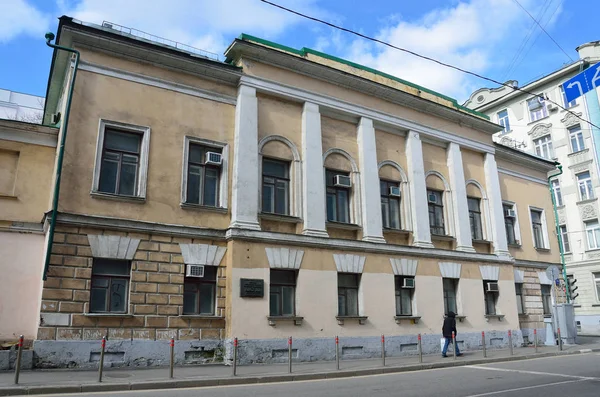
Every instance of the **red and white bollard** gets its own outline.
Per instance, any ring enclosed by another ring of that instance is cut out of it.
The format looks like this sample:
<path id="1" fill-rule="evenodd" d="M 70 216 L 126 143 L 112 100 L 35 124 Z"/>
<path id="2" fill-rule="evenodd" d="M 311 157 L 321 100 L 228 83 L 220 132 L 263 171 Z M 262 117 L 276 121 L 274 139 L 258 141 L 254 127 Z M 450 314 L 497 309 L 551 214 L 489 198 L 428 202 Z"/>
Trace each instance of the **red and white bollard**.
<path id="1" fill-rule="evenodd" d="M 511 330 L 508 330 L 508 340 L 510 353 L 511 357 L 514 353 L 513 350 L 512 336 L 512 334 Z"/>
<path id="2" fill-rule="evenodd" d="M 385 362 L 386 358 L 385 345 L 385 337 L 382 333 L 381 339 L 382 353 L 382 366 L 386 367 L 385 366 L 386 364 Z"/>
<path id="3" fill-rule="evenodd" d="M 99 365 L 99 373 L 98 382 L 102 382 L 103 371 L 104 357 L 106 345 L 106 337 L 103 337 L 102 340 L 101 345 L 101 349 Z"/>
<path id="4" fill-rule="evenodd" d="M 170 343 L 170 371 L 169 376 L 172 380 L 174 376 L 174 347 L 175 345 L 174 338 L 171 338 Z"/>
<path id="5" fill-rule="evenodd" d="M 288 339 L 288 357 L 289 369 L 288 367 L 289 373 L 292 373 L 292 337 L 291 335 Z"/>
<path id="6" fill-rule="evenodd" d="M 423 361 L 422 342 L 422 338 L 420 332 L 418 335 L 418 347 L 419 363 L 422 363 Z"/>
<path id="7" fill-rule="evenodd" d="M 336 363 L 336 369 L 339 370 L 340 366 L 339 347 L 339 339 L 337 335 L 335 338 L 335 345 Z"/>

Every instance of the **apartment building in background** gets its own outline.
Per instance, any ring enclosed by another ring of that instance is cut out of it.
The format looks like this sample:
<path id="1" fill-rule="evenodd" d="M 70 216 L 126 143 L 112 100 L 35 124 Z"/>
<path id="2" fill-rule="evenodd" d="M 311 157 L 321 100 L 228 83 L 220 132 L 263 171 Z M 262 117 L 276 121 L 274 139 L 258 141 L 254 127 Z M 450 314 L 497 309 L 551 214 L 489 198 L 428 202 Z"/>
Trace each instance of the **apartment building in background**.
<path id="1" fill-rule="evenodd" d="M 0 88 L 0 119 L 14 120 L 37 124 L 41 124 L 44 105 L 44 98 L 42 97 L 20 93 Z"/>
<path id="2" fill-rule="evenodd" d="M 39 319 L 34 347 L 37 366 L 95 366 L 101 337 L 107 336 L 110 359 L 121 365 L 154 365 L 165 363 L 168 339 L 177 339 L 177 363 L 230 361 L 233 337 L 240 339 L 239 359 L 241 363 L 277 361 L 291 334 L 299 361 L 334 359 L 333 337 L 339 335 L 344 350 L 361 357 L 378 356 L 380 334 L 388 336 L 388 355 L 404 355 L 422 333 L 424 352 L 438 352 L 441 326 L 446 312 L 458 312 L 460 332 L 457 339 L 462 348 L 478 348 L 485 330 L 492 346 L 507 346 L 507 331 L 512 329 L 514 344 L 531 342 L 534 328 L 544 336 L 543 316 L 548 309 L 543 269 L 560 261 L 546 176 L 555 162 L 495 143 L 492 136 L 502 128 L 482 114 L 461 106 L 453 99 L 389 75 L 309 49 L 298 50 L 243 34 L 229 45 L 225 62 L 126 33 L 113 24 L 93 25 L 62 16 L 56 42 L 81 52 L 68 126 L 56 227 L 47 276 L 42 286 Z M 45 122 L 64 118 L 74 59 L 66 52 L 56 51 L 49 79 Z"/>
<path id="3" fill-rule="evenodd" d="M 558 209 L 558 216 L 568 276 L 576 278 L 579 296 L 574 300 L 577 327 L 582 334 L 600 334 L 600 231 L 598 197 L 600 193 L 600 183 L 598 162 L 600 158 L 600 131 L 583 120 L 589 120 L 596 125 L 600 125 L 599 89 L 594 90 L 571 102 L 567 101 L 561 86 L 565 82 L 589 66 L 600 61 L 600 42 L 592 42 L 578 46 L 579 60 L 519 88 L 537 95 L 537 97 L 506 87 L 476 90 L 464 105 L 486 114 L 493 120 L 502 126 L 503 130 L 494 135 L 494 141 L 532 154 L 539 157 L 560 162 L 563 167 L 563 174 L 551 180 Z M 567 110 L 562 109 L 552 102 L 558 103 Z M 517 85 L 516 80 L 508 83 Z"/>

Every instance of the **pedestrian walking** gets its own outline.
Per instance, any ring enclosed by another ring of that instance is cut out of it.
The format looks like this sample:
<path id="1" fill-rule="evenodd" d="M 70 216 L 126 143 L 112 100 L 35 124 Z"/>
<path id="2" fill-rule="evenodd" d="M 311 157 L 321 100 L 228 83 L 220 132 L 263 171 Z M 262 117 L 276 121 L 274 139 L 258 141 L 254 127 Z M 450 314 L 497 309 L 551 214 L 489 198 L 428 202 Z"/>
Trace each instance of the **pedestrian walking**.
<path id="1" fill-rule="evenodd" d="M 456 342 L 452 340 L 453 334 L 456 338 L 457 333 L 456 326 L 456 316 L 454 312 L 450 311 L 444 320 L 442 330 L 442 334 L 445 339 L 444 348 L 443 346 L 442 355 L 443 357 L 447 357 L 447 351 L 450 343 L 453 343 L 455 348 L 456 356 L 462 356 L 462 353 L 460 353 L 458 346 Z"/>

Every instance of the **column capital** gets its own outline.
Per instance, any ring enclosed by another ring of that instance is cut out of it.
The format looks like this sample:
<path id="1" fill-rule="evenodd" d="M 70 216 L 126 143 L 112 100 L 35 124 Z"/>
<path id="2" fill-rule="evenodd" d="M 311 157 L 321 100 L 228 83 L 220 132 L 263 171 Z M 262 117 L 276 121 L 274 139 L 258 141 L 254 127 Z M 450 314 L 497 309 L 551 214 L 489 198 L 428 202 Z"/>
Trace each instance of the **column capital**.
<path id="1" fill-rule="evenodd" d="M 304 102 L 303 107 L 303 112 L 309 112 L 320 113 L 320 110 L 319 105 L 316 104 L 311 102 Z"/>

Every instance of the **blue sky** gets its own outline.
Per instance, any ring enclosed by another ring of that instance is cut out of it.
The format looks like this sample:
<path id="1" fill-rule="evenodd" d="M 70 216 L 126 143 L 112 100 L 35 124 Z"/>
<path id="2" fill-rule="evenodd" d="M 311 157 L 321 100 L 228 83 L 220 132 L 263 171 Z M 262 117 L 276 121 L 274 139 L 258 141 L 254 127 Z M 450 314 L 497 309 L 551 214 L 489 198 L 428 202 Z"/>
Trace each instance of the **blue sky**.
<path id="1" fill-rule="evenodd" d="M 85 21 L 99 24 L 106 20 L 222 54 L 226 46 L 242 32 L 294 47 L 310 47 L 378 69 L 435 90 L 463 101 L 475 89 L 492 84 L 430 63 L 392 49 L 381 47 L 365 40 L 286 13 L 255 0 L 0 0 L 0 87 L 37 95 L 45 94 L 52 51 L 45 46 L 44 33 L 49 30 L 55 32 L 59 15 L 65 14 Z M 571 61 L 540 29 L 513 0 L 395 0 L 374 0 L 358 2 L 335 0 L 274 0 L 281 4 L 412 50 L 502 81 L 516 79 L 522 84 L 554 70 Z M 519 0 L 574 60 L 579 59 L 575 49 L 579 44 L 600 39 L 600 33 L 592 15 L 598 15 L 600 4 L 597 0 Z"/>

